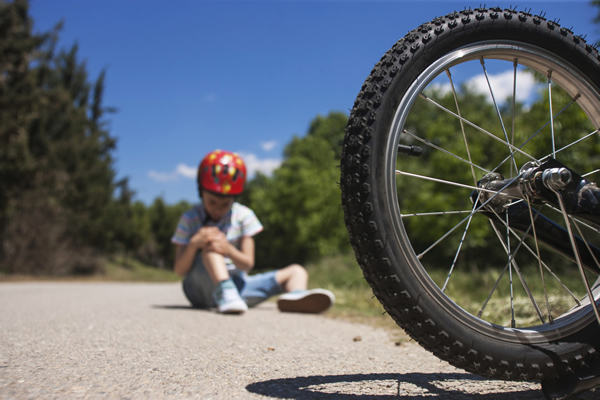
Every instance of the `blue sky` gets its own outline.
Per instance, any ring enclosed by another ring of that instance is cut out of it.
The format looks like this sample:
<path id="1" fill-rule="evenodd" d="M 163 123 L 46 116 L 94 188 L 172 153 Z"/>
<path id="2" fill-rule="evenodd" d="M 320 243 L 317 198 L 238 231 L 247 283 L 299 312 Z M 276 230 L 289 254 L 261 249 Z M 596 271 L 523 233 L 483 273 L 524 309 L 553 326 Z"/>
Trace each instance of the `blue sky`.
<path id="1" fill-rule="evenodd" d="M 205 153 L 217 148 L 237 151 L 244 157 L 251 171 L 258 170 L 268 173 L 280 163 L 283 149 L 294 135 L 303 136 L 313 118 L 336 110 L 348 113 L 361 86 L 374 64 L 399 38 L 422 23 L 455 10 L 480 6 L 482 1 L 287 1 L 113 0 L 30 0 L 35 31 L 46 31 L 64 19 L 58 47 L 67 48 L 78 42 L 80 58 L 86 61 L 91 80 L 95 79 L 103 68 L 107 71 L 104 105 L 117 108 L 118 112 L 109 116 L 111 135 L 118 139 L 115 166 L 119 177 L 128 177 L 138 199 L 148 203 L 161 195 L 169 204 L 181 200 L 196 201 L 195 168 Z M 600 30 L 592 22 L 597 10 L 586 1 L 529 1 L 527 6 L 534 13 L 546 12 L 549 19 L 560 19 L 560 23 L 593 42 L 600 38 Z M 514 3 L 499 2 L 492 5 L 515 7 Z M 519 3 L 518 10 L 526 8 Z"/>

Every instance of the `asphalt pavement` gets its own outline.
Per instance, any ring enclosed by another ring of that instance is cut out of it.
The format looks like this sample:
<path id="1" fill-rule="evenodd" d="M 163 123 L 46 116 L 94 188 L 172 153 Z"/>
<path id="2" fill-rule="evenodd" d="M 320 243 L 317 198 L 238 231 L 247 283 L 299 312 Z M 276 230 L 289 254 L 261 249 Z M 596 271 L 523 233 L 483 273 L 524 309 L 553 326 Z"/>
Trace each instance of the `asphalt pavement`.
<path id="1" fill-rule="evenodd" d="M 455 368 L 441 361 L 412 342 L 396 345 L 387 330 L 315 315 L 280 313 L 273 302 L 268 302 L 240 316 L 225 315 L 190 308 L 178 284 L 103 283 L 73 282 L 29 282 L 25 283 L 0 283 L 0 399 L 106 398 L 125 399 L 199 398 L 204 399 L 287 398 L 296 399 L 495 399 L 501 400 L 542 399 L 538 384 L 487 380 Z"/>

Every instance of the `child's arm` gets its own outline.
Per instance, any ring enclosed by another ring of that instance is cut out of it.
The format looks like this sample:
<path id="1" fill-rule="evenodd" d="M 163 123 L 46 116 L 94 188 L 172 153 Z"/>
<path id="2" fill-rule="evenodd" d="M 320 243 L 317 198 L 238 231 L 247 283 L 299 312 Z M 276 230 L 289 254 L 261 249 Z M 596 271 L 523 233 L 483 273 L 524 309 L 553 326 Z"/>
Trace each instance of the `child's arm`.
<path id="1" fill-rule="evenodd" d="M 198 249 L 194 246 L 190 244 L 186 245 L 176 244 L 176 251 L 175 258 L 174 271 L 177 275 L 181 276 L 185 276 L 191 267 L 192 263 L 194 259 Z"/>
<path id="2" fill-rule="evenodd" d="M 206 250 L 210 251 L 214 251 L 230 258 L 237 268 L 240 270 L 248 272 L 254 267 L 255 255 L 255 246 L 254 239 L 249 236 L 242 236 L 239 250 L 225 239 L 212 241 L 207 245 Z"/>

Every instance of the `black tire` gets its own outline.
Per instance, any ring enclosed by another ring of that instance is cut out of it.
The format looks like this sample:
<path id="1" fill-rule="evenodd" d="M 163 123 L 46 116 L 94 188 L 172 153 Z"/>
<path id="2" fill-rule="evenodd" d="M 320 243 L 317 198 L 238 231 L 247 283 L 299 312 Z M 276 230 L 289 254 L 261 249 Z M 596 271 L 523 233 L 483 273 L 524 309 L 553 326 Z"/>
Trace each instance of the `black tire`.
<path id="1" fill-rule="evenodd" d="M 570 308 L 570 314 L 555 315 L 552 323 L 547 316 L 538 322 L 517 324 L 514 328 L 487 321 L 443 291 L 432 275 L 433 268 L 417 256 L 425 248 L 413 233 L 437 229 L 432 217 L 416 227 L 403 222 L 402 208 L 420 207 L 419 201 L 410 198 L 425 191 L 441 205 L 446 201 L 468 202 L 472 188 L 440 189 L 442 184 L 428 183 L 412 176 L 397 176 L 396 169 L 419 173 L 446 139 L 438 137 L 435 132 L 421 132 L 410 137 L 405 133 L 412 115 L 427 103 L 423 92 L 436 76 L 451 67 L 457 68 L 467 61 L 492 58 L 510 61 L 516 58 L 518 63 L 543 74 L 552 69 L 553 90 L 563 89 L 569 97 L 575 98 L 588 119 L 581 124 L 597 129 L 600 125 L 600 72 L 598 51 L 569 30 L 546 18 L 512 10 L 478 8 L 449 14 L 422 25 L 398 41 L 378 62 L 363 85 L 351 112 L 343 145 L 341 169 L 342 205 L 351 243 L 363 272 L 375 295 L 394 320 L 416 341 L 426 349 L 455 366 L 486 377 L 509 380 L 538 380 L 563 374 L 596 357 L 600 346 L 600 327 L 588 303 Z M 468 249 L 481 250 L 489 246 L 489 265 L 478 264 L 479 270 L 494 266 L 494 254 L 499 252 L 499 243 L 478 243 L 475 238 Z M 462 160 L 467 173 L 460 175 L 452 162 L 447 163 L 449 169 L 438 173 L 470 178 L 465 181 L 455 178 L 458 183 L 474 186 L 469 165 Z M 423 164 L 419 164 L 420 158 L 397 154 L 398 144 L 419 146 L 423 151 Z M 430 255 L 434 263 L 451 259 L 444 249 Z M 462 252 L 457 251 L 456 271 L 470 264 Z M 537 159 L 548 152 L 529 147 L 526 152 Z M 599 144 L 597 134 L 592 136 L 586 150 L 592 152 Z M 487 131 L 500 129 L 497 118 Z M 580 287 L 575 290 L 580 298 L 585 297 L 585 291 Z M 482 144 L 480 151 L 494 152 Z M 427 142 L 417 142 L 414 136 L 422 137 Z M 543 256 L 554 263 L 558 258 Z M 484 175 L 478 172 L 476 181 Z M 551 217 L 560 222 L 560 217 Z"/>

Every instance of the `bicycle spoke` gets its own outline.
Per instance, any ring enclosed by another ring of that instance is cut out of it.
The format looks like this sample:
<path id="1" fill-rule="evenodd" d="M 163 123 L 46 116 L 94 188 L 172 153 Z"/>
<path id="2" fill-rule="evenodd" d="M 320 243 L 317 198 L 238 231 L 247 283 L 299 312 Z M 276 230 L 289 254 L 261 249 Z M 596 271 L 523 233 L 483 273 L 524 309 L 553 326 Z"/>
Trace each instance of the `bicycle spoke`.
<path id="1" fill-rule="evenodd" d="M 486 299 L 483 304 L 477 315 L 478 318 L 482 318 L 481 317 L 487 305 L 493 294 L 497 288 L 504 274 L 509 267 L 511 263 L 507 263 L 502 271 L 499 276 Z M 490 220 L 489 222 L 493 225 L 493 222 Z"/>
<path id="2" fill-rule="evenodd" d="M 552 322 L 553 318 L 551 312 L 548 297 L 547 290 L 544 273 L 542 265 L 541 254 L 540 255 L 539 245 L 537 237 L 537 231 L 535 227 L 535 219 L 532 213 L 532 209 L 529 197 L 527 196 L 528 209 L 533 229 L 534 241 L 536 248 L 537 258 L 540 271 L 541 281 L 542 279 L 542 285 L 545 297 L 546 306 L 547 308 L 549 321 Z M 536 219 L 539 214 L 540 210 L 538 210 L 536 214 Z"/>
<path id="3" fill-rule="evenodd" d="M 512 273 L 514 266 L 513 264 L 515 263 L 513 256 L 510 252 L 510 235 L 507 234 L 507 243 L 505 247 L 505 250 L 508 256 L 509 274 L 510 301 L 511 315 L 511 327 L 514 328 L 516 327 L 514 307 L 514 295 L 513 278 Z M 509 226 L 508 213 L 506 213 L 506 222 L 507 232 Z M 503 242 L 498 231 L 496 229 L 496 233 L 499 238 L 501 243 Z"/>
<path id="4" fill-rule="evenodd" d="M 600 231 L 599 229 L 588 224 L 586 222 L 572 216 L 570 217 L 574 218 L 580 225 L 582 225 L 591 230 L 597 232 L 595 233 L 600 233 Z M 556 212 L 562 215 L 562 211 L 551 205 L 547 204 L 546 205 L 547 207 Z"/>
<path id="5" fill-rule="evenodd" d="M 497 116 L 500 122 L 505 139 L 507 144 L 509 144 L 509 149 L 511 160 L 512 158 L 514 168 L 518 171 L 518 168 L 516 164 L 516 160 L 514 158 L 514 154 L 511 148 L 512 144 L 510 143 L 502 117 L 494 95 L 488 75 L 487 70 L 485 65 L 485 61 L 483 57 L 481 57 L 480 60 L 488 86 L 492 99 Z"/>
<path id="6" fill-rule="evenodd" d="M 472 212 L 469 218 L 460 242 L 456 253 L 449 272 L 447 276 L 446 280 L 441 290 L 444 292 L 446 291 L 446 288 L 451 276 L 455 266 L 461 250 L 468 230 L 473 216 L 475 212 Z M 475 201 L 473 207 L 473 211 L 478 203 L 481 196 L 481 192 L 477 196 L 477 201 Z"/>
<path id="7" fill-rule="evenodd" d="M 459 120 L 464 141 L 467 154 L 471 168 L 474 184 L 476 184 L 477 180 L 475 172 L 473 167 L 472 160 L 465 131 L 463 120 Z M 446 73 L 450 82 L 452 91 L 453 94 L 458 115 L 462 116 L 461 114 L 457 96 L 453 80 L 449 69 L 447 68 Z"/>
<path id="8" fill-rule="evenodd" d="M 551 80 L 552 71 L 548 71 L 548 87 L 549 109 L 550 114 L 551 132 L 552 144 L 553 154 L 553 158 L 556 159 L 555 135 L 554 126 L 554 120 L 552 110 L 552 78 Z"/>
<path id="9" fill-rule="evenodd" d="M 471 168 L 475 167 L 485 172 L 485 173 L 489 173 L 489 171 L 482 167 L 472 163 L 472 162 L 464 159 L 426 140 L 412 133 L 405 129 L 403 129 L 403 133 L 427 145 L 453 157 L 465 163 L 470 164 Z M 474 171 L 473 174 L 475 176 Z"/>
<path id="10" fill-rule="evenodd" d="M 511 134 L 512 132 L 510 144 L 514 145 L 515 128 L 516 116 L 516 91 L 517 73 L 517 69 L 518 63 L 515 57 L 513 64 L 513 85 L 512 108 L 512 125 Z M 513 176 L 512 165 L 511 163 L 511 177 Z M 513 154 L 511 151 L 511 156 Z M 513 172 L 516 173 L 516 171 Z"/>
<path id="11" fill-rule="evenodd" d="M 567 145 L 556 151 L 555 152 L 554 157 L 555 159 L 555 155 L 561 152 L 574 145 L 579 143 L 584 140 L 598 133 L 600 131 L 596 130 L 595 131 L 590 133 L 583 137 Z M 540 163 L 547 159 L 552 155 L 548 154 L 540 159 Z"/>
<path id="12" fill-rule="evenodd" d="M 433 181 L 434 182 L 446 184 L 451 186 L 455 186 L 472 190 L 475 190 L 481 192 L 485 192 L 496 195 L 500 195 L 500 193 L 503 197 L 510 198 L 515 197 L 505 194 L 500 191 L 496 191 L 477 187 L 458 183 L 450 181 L 439 179 L 427 176 L 415 174 L 399 170 L 395 170 L 395 175 L 401 175 L 413 177 L 425 180 Z"/>
<path id="13" fill-rule="evenodd" d="M 403 219 L 408 217 L 425 216 L 447 215 L 464 214 L 468 213 L 471 214 L 473 210 L 463 210 L 461 211 L 445 211 L 433 212 L 417 213 L 405 214 L 401 214 L 401 218 Z"/>
<path id="14" fill-rule="evenodd" d="M 576 227 L 579 234 L 585 244 L 588 251 L 591 255 L 597 267 L 600 269 L 600 264 L 594 253 L 592 251 L 588 241 L 586 240 L 584 235 L 576 221 L 576 219 L 571 216 L 570 217 L 571 221 L 572 221 L 574 226 Z"/>

